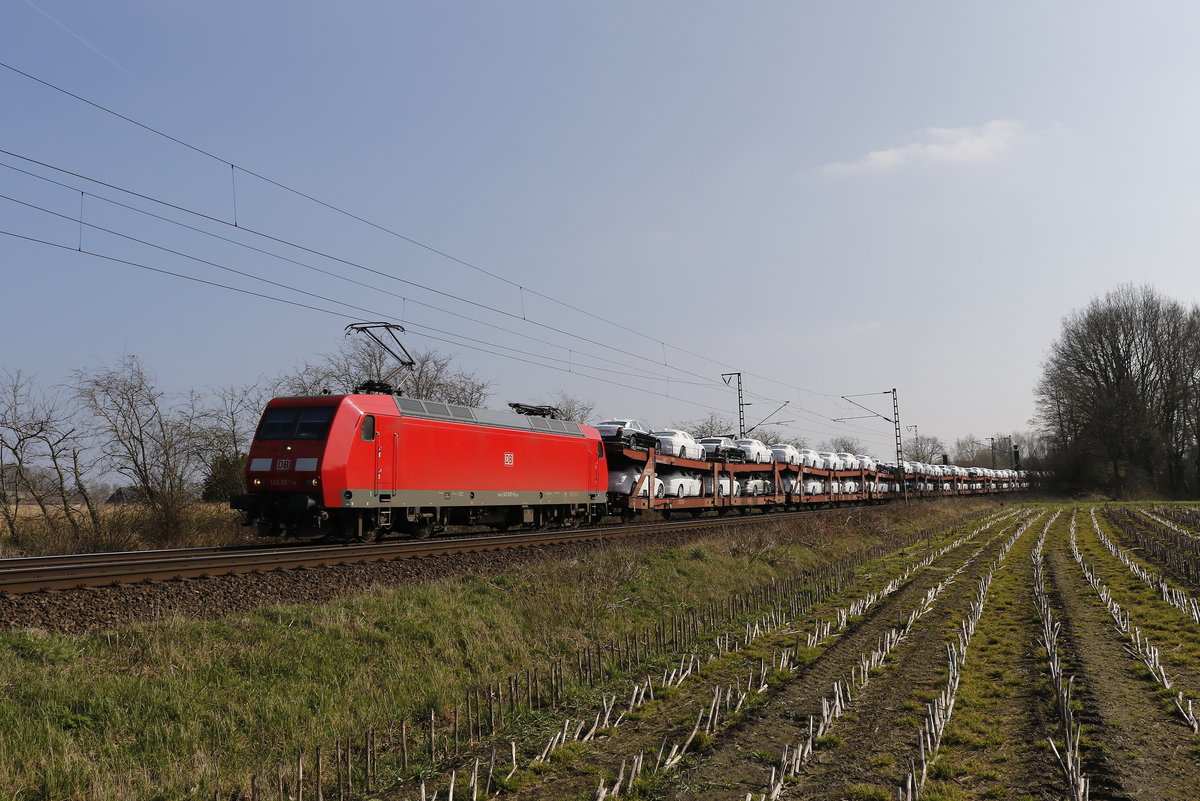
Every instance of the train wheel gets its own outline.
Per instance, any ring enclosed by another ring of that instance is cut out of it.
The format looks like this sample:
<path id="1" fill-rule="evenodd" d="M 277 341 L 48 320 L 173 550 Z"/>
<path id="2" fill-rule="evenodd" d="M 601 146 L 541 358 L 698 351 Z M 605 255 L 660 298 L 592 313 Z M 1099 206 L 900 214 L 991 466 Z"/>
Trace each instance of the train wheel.
<path id="1" fill-rule="evenodd" d="M 423 517 L 415 524 L 414 533 L 417 539 L 425 540 L 430 538 L 434 532 L 435 528 L 435 522 L 433 517 Z"/>

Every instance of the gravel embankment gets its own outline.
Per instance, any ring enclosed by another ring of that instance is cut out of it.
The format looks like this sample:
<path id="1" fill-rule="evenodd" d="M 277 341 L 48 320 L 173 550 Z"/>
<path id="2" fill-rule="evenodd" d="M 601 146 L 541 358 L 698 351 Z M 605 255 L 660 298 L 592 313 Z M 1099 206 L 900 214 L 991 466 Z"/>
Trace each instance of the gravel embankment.
<path id="1" fill-rule="evenodd" d="M 552 556 L 556 559 L 573 558 L 612 544 L 634 547 L 675 546 L 710 535 L 712 530 L 628 537 L 611 542 L 601 541 L 380 562 L 178 580 L 0 596 L 0 629 L 29 628 L 79 635 L 178 616 L 209 619 L 276 604 L 321 604 L 364 592 L 378 586 L 395 586 L 465 574 L 492 574 L 515 565 L 539 561 Z"/>

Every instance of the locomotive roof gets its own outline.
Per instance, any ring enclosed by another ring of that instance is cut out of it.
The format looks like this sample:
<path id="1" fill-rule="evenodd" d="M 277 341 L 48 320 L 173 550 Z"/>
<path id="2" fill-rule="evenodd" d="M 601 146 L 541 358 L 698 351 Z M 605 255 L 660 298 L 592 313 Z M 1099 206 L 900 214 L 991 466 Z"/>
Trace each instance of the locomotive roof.
<path id="1" fill-rule="evenodd" d="M 501 411 L 393 395 L 368 394 L 364 395 L 341 395 L 299 396 L 276 398 L 271 403 L 299 405 L 338 405 L 348 398 L 370 399 L 376 403 L 383 402 L 383 398 L 391 398 L 400 414 L 404 416 L 455 422 L 580 437 L 586 436 L 580 425 L 573 422 Z"/>
<path id="2" fill-rule="evenodd" d="M 401 415 L 409 416 L 524 430 L 528 430 L 582 437 L 584 432 L 577 423 L 504 411 L 468 407 L 463 405 L 445 403 L 406 397 L 393 396 Z"/>

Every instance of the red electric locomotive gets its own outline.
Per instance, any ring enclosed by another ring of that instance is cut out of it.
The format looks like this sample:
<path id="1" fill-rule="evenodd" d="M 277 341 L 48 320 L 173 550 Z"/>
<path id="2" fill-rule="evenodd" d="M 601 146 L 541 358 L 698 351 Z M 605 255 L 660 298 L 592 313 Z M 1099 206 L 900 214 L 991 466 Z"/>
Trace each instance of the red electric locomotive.
<path id="1" fill-rule="evenodd" d="M 247 493 L 233 498 L 232 506 L 245 512 L 247 524 L 257 524 L 261 535 L 322 536 L 371 540 L 391 531 L 427 536 L 439 526 L 484 524 L 503 529 L 515 524 L 572 525 L 589 521 L 604 513 L 607 499 L 607 468 L 604 444 L 595 428 L 538 415 L 534 407 L 521 407 L 526 413 L 501 412 L 397 396 L 389 393 L 273 399 L 266 407 L 249 453 L 246 473 Z"/>
<path id="2" fill-rule="evenodd" d="M 246 474 L 247 493 L 231 499 L 262 535 L 374 540 L 390 531 L 425 536 L 445 525 L 486 525 L 502 530 L 514 525 L 577 525 L 616 512 L 627 518 L 648 510 L 663 514 L 785 509 L 814 504 L 871 503 L 912 495 L 923 497 L 1010 491 L 1026 488 L 1024 475 L 989 476 L 985 481 L 919 470 L 833 469 L 777 462 L 767 465 L 660 455 L 619 429 L 605 442 L 596 428 L 556 419 L 557 409 L 511 404 L 511 413 L 399 396 L 382 380 L 363 383 L 354 394 L 273 399 L 264 412 L 249 453 Z M 415 364 L 396 337 L 400 325 L 379 322 L 351 324 L 346 331 L 367 334 L 404 369 Z"/>

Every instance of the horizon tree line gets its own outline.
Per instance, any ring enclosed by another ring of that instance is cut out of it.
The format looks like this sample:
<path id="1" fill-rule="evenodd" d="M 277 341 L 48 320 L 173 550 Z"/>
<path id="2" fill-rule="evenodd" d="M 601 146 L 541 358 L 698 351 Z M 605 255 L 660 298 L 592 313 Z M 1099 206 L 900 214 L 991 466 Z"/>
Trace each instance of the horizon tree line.
<path id="1" fill-rule="evenodd" d="M 242 489 L 245 459 L 264 404 L 271 396 L 348 393 L 365 380 L 387 376 L 397 365 L 363 340 L 347 339 L 334 349 L 283 374 L 248 384 L 171 393 L 159 387 L 152 371 L 135 355 L 124 355 L 114 363 L 74 370 L 66 383 L 44 387 L 23 371 L 0 371 L 0 534 L 19 544 L 33 534 L 59 528 L 76 548 L 124 547 L 134 540 L 151 544 L 179 543 L 195 525 L 193 512 L 197 501 L 224 501 Z M 430 350 L 414 352 L 415 367 L 401 373 L 399 389 L 406 395 L 471 406 L 483 406 L 490 396 L 491 383 L 472 372 L 456 368 L 451 355 Z M 596 404 L 560 390 L 542 399 L 562 412 L 564 419 L 589 423 Z M 732 432 L 733 420 L 712 412 L 704 419 L 672 424 L 699 437 Z M 905 458 L 933 463 L 947 450 L 937 438 L 924 435 L 906 441 Z M 768 425 L 749 434 L 772 444 L 780 441 L 807 448 L 807 440 Z M 868 452 L 861 440 L 843 436 L 822 441 L 818 448 L 855 453 Z M 967 465 L 979 455 L 962 447 L 976 438 L 956 441 L 956 463 Z M 101 506 L 110 501 L 133 501 L 125 514 L 101 513 Z M 1032 435 L 1012 434 L 1030 440 Z"/>
<path id="2" fill-rule="evenodd" d="M 1200 308 L 1160 295 L 1152 287 L 1123 284 L 1063 318 L 1061 334 L 1051 345 L 1036 388 L 1037 422 L 1051 446 L 1052 468 L 1065 488 L 1077 490 L 1102 489 L 1118 497 L 1149 493 L 1172 497 L 1195 497 L 1200 487 Z"/>

